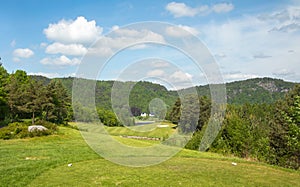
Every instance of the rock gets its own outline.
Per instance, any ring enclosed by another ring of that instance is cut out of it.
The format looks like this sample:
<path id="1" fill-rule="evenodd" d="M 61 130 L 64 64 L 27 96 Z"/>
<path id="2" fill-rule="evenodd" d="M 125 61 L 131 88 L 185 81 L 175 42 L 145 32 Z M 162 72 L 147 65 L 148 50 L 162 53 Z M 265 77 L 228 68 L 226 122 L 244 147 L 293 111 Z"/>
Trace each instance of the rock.
<path id="1" fill-rule="evenodd" d="M 31 125 L 33 126 L 28 126 L 28 132 L 39 131 L 49 130 L 47 128 L 41 125 Z"/>

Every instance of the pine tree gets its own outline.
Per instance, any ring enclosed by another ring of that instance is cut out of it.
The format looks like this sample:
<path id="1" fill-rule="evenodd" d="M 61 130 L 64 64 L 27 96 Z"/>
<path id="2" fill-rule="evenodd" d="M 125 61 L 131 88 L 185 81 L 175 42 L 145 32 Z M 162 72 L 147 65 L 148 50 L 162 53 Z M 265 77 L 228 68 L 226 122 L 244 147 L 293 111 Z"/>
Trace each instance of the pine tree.
<path id="1" fill-rule="evenodd" d="M 50 99 L 48 104 L 46 104 L 47 119 L 56 123 L 63 123 L 66 119 L 67 121 L 68 113 L 71 103 L 70 98 L 66 89 L 61 82 L 62 81 L 56 80 L 55 79 L 51 81 L 47 87 L 47 94 Z"/>
<path id="2" fill-rule="evenodd" d="M 39 114 L 39 116 L 42 112 L 43 108 L 47 101 L 46 92 L 44 85 L 40 82 L 32 80 L 30 80 L 26 90 L 26 98 L 27 98 L 25 106 L 27 108 L 26 110 L 32 114 L 32 124 L 34 124 L 36 115 Z"/>
<path id="3" fill-rule="evenodd" d="M 8 83 L 5 88 L 8 94 L 7 95 L 7 101 L 10 111 L 11 119 L 18 119 L 19 117 L 23 117 L 28 111 L 25 105 L 26 105 L 27 99 L 27 88 L 29 85 L 29 78 L 26 73 L 25 71 L 17 70 L 15 73 L 10 75 Z"/>
<path id="4" fill-rule="evenodd" d="M 5 89 L 5 87 L 7 84 L 9 75 L 5 69 L 1 66 L 0 67 L 0 121 L 5 119 L 6 116 L 8 111 L 7 97 L 7 93 Z"/>

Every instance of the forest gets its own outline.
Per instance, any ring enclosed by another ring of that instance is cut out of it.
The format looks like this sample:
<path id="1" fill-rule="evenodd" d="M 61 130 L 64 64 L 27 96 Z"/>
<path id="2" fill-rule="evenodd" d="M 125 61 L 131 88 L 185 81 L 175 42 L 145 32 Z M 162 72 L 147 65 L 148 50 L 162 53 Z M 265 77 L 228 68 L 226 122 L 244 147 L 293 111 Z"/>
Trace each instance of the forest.
<path id="1" fill-rule="evenodd" d="M 300 88 L 299 84 L 286 82 L 281 80 L 268 78 L 261 78 L 235 82 L 226 84 L 228 102 L 224 119 L 220 132 L 214 142 L 206 151 L 220 153 L 226 155 L 231 155 L 289 168 L 299 169 L 300 165 Z M 72 106 L 71 97 L 73 78 L 50 79 L 39 76 L 29 76 L 25 71 L 19 70 L 10 74 L 6 71 L 4 67 L 0 66 L 0 138 L 5 139 L 31 137 L 37 135 L 47 135 L 55 132 L 58 125 L 68 125 L 68 121 L 74 121 L 73 109 L 82 114 L 79 121 L 89 121 L 89 115 L 96 115 L 105 126 L 119 126 L 123 125 L 112 110 L 110 101 L 111 89 L 114 83 L 113 81 L 96 81 L 96 111 L 88 107 L 82 106 L 74 101 Z M 185 147 L 189 149 L 198 150 L 211 112 L 211 103 L 208 86 L 196 86 L 199 96 L 199 108 L 190 108 L 191 115 L 196 112 L 192 110 L 200 111 L 198 121 L 192 121 L 187 117 L 181 118 L 182 105 L 176 91 L 169 91 L 163 86 L 148 82 L 136 82 L 129 96 L 129 103 L 132 116 L 139 116 L 143 112 L 149 113 L 149 102 L 158 97 L 165 102 L 167 111 L 166 119 L 177 125 L 178 132 L 189 133 L 192 126 L 197 130 L 192 134 L 192 138 Z M 43 125 L 49 129 L 45 134 L 31 134 L 27 132 L 27 125 Z M 187 94 L 185 100 L 196 97 Z M 184 91 L 188 93 L 188 89 Z"/>
<path id="2" fill-rule="evenodd" d="M 229 156 L 232 155 L 247 159 L 259 161 L 288 168 L 299 169 L 300 163 L 300 85 L 295 85 L 295 87 L 286 94 L 283 98 L 278 100 L 274 103 L 268 104 L 269 103 L 251 104 L 247 103 L 243 104 L 227 104 L 224 120 L 219 133 L 217 137 L 212 144 L 206 151 L 214 152 Z M 204 133 L 207 127 L 207 122 L 210 117 L 211 101 L 206 97 L 199 97 L 200 109 L 199 119 L 196 124 L 196 131 L 193 135 L 191 140 L 187 143 L 186 148 L 191 149 L 198 150 Z M 188 131 L 192 124 L 189 119 L 185 119 L 180 118 L 182 107 L 180 103 L 180 99 L 178 99 L 168 115 L 168 120 L 178 124 L 179 131 Z M 195 113 L 191 107 L 189 113 Z M 186 101 L 192 96 L 187 96 Z"/>

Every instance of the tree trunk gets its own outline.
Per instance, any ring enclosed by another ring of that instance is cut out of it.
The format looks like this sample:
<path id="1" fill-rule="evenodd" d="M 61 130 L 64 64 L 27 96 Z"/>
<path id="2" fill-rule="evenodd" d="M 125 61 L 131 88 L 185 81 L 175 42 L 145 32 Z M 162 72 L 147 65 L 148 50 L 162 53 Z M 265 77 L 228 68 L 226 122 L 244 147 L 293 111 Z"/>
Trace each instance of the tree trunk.
<path id="1" fill-rule="evenodd" d="M 33 111 L 32 116 L 32 125 L 34 125 L 35 120 L 35 116 Z"/>

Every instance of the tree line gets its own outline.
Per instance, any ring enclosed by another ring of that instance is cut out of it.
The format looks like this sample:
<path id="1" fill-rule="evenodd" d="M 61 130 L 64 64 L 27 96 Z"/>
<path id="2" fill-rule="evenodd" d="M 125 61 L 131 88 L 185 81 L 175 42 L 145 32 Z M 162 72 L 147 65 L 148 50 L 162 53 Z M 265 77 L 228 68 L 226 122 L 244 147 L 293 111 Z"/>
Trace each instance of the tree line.
<path id="1" fill-rule="evenodd" d="M 21 121 L 24 119 L 31 119 L 31 124 L 35 125 L 36 119 L 51 122 L 57 124 L 66 124 L 68 121 L 75 120 L 74 114 L 71 102 L 70 92 L 65 87 L 60 79 L 53 79 L 48 83 L 34 79 L 27 75 L 26 71 L 18 70 L 10 75 L 4 68 L 5 67 L 0 66 L 0 126 L 7 126 L 9 123 Z M 98 107 L 96 111 L 92 109 L 75 102 L 73 107 L 78 113 L 76 120 L 84 122 L 88 122 L 95 117 L 100 119 L 102 123 L 108 126 L 121 126 L 121 124 L 114 113 L 112 111 Z"/>
<path id="2" fill-rule="evenodd" d="M 256 160 L 272 164 L 295 169 L 299 169 L 300 165 L 300 85 L 296 85 L 292 90 L 288 92 L 284 98 L 279 100 L 273 104 L 251 104 L 247 103 L 240 105 L 232 104 L 228 104 L 223 122 L 219 134 L 207 151 L 215 152 L 227 155 L 233 155 L 244 158 Z M 182 120 L 181 113 L 183 107 L 178 99 L 169 113 L 168 118 L 171 122 L 178 123 L 178 130 L 182 132 L 190 132 L 188 129 L 192 126 L 196 126 L 196 130 L 193 135 L 191 140 L 187 143 L 186 148 L 198 150 L 210 116 L 211 101 L 207 98 L 203 96 L 199 98 L 199 120 L 196 122 L 190 121 L 188 115 L 184 115 Z M 196 109 L 191 107 L 189 113 L 194 114 Z M 193 99 L 190 95 L 183 99 Z"/>
<path id="3" fill-rule="evenodd" d="M 19 121 L 23 119 L 31 118 L 32 124 L 35 124 L 36 119 L 39 119 L 59 124 L 66 122 L 70 119 L 71 109 L 71 100 L 69 95 L 66 89 L 59 80 L 53 79 L 49 84 L 45 85 L 40 82 L 33 79 L 24 71 L 18 70 L 12 74 L 8 74 L 6 70 L 1 66 L 0 70 L 0 121 L 2 122 L 2 126 L 10 122 Z"/>

